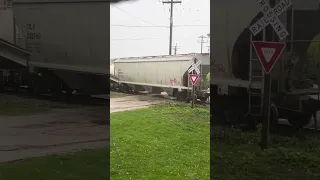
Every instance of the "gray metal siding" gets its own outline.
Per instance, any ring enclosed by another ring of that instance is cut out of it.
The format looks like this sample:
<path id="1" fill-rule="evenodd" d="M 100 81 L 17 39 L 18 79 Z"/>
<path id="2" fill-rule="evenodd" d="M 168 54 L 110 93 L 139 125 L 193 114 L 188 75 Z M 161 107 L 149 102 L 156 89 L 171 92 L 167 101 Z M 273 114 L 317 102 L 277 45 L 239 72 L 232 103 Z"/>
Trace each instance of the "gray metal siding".
<path id="1" fill-rule="evenodd" d="M 16 19 L 16 22 L 22 30 L 25 38 L 27 38 L 27 48 L 33 53 L 30 61 L 44 63 L 48 63 L 73 66 L 77 66 L 85 68 L 100 68 L 105 67 L 106 71 L 109 71 L 107 67 L 109 63 L 109 54 L 107 49 L 109 42 L 109 25 L 105 19 L 109 17 L 109 10 L 110 6 L 108 2 L 92 3 L 81 3 L 73 4 L 69 3 L 59 4 L 20 4 L 17 2 L 35 2 L 33 1 L 15 1 L 13 9 L 13 14 Z"/>

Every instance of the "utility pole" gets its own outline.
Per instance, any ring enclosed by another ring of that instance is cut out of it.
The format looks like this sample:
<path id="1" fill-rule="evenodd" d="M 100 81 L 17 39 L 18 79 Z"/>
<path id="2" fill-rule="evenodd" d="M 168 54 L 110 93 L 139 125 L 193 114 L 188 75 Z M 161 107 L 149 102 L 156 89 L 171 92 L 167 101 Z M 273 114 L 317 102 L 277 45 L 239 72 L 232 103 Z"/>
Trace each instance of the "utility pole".
<path id="1" fill-rule="evenodd" d="M 207 34 L 208 39 L 208 43 L 209 45 L 207 46 L 208 48 L 208 53 L 210 54 L 210 37 L 210 33 Z"/>
<path id="2" fill-rule="evenodd" d="M 179 50 L 179 46 L 177 46 L 177 42 L 176 45 L 172 48 L 174 49 L 174 53 L 176 56 L 177 50 L 178 48 Z"/>
<path id="3" fill-rule="evenodd" d="M 208 37 L 201 35 L 200 37 L 199 35 L 200 41 L 197 42 L 201 44 L 201 55 L 203 52 L 203 43 L 207 43 L 208 42 L 203 40 Z"/>
<path id="4" fill-rule="evenodd" d="M 170 6 L 170 29 L 169 44 L 169 55 L 172 55 L 172 39 L 173 23 L 173 4 L 180 3 L 182 2 L 180 1 L 175 1 L 171 0 L 169 1 L 163 1 L 164 4 L 168 4 L 169 2 Z"/>

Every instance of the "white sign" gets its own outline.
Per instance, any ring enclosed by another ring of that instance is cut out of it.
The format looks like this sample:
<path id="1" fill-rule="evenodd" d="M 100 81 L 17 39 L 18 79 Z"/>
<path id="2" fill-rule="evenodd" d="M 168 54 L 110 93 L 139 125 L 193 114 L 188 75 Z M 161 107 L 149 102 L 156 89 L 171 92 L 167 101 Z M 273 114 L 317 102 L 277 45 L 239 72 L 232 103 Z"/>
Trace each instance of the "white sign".
<path id="1" fill-rule="evenodd" d="M 200 67 L 201 61 L 200 60 L 195 58 L 195 59 L 190 60 L 189 63 L 190 61 L 191 66 L 188 71 L 189 73 L 193 71 L 194 69 L 198 75 L 199 73 L 200 75 L 199 65 Z M 196 62 L 197 63 L 194 62 L 195 60 Z"/>
<path id="2" fill-rule="evenodd" d="M 273 56 L 275 52 L 275 48 L 263 48 L 261 49 L 264 56 L 267 62 L 271 62 L 270 61 Z"/>
<path id="3" fill-rule="evenodd" d="M 264 29 L 267 25 L 271 24 L 271 25 L 275 31 L 278 36 L 280 40 L 283 40 L 286 36 L 290 35 L 278 17 L 280 15 L 284 12 L 292 5 L 292 1 L 290 0 L 282 0 L 272 9 L 270 5 L 267 2 L 267 0 L 257 0 L 260 6 L 261 10 L 261 12 L 265 15 L 249 28 L 252 33 L 254 36 L 256 35 Z"/>

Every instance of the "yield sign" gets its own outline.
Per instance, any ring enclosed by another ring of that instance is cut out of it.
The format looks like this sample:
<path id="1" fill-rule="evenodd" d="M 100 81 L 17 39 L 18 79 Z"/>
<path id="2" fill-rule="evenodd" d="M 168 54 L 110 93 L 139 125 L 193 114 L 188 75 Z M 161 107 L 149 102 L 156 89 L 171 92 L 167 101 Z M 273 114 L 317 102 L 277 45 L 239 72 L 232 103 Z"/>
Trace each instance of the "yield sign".
<path id="1" fill-rule="evenodd" d="M 269 74 L 272 69 L 282 53 L 284 49 L 285 45 L 285 43 L 275 42 L 266 42 L 254 41 L 253 44 L 255 50 L 264 68 L 266 74 Z"/>
<path id="2" fill-rule="evenodd" d="M 199 79 L 199 75 L 197 74 L 189 74 L 189 77 L 192 83 L 192 85 L 195 85 L 198 79 Z"/>

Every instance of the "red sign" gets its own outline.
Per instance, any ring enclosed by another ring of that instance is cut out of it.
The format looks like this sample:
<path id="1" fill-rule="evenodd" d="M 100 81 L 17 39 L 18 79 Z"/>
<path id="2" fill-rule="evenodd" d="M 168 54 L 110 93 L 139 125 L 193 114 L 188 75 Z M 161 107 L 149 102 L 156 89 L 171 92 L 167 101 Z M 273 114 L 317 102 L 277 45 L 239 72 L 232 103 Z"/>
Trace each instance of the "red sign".
<path id="1" fill-rule="evenodd" d="M 192 85 L 195 85 L 198 79 L 199 79 L 199 75 L 197 74 L 189 74 L 189 77 L 192 83 Z"/>
<path id="2" fill-rule="evenodd" d="M 283 51 L 285 46 L 285 43 L 275 42 L 265 42 L 255 41 L 253 42 L 254 48 L 264 68 L 266 74 L 269 74 L 273 68 Z"/>

